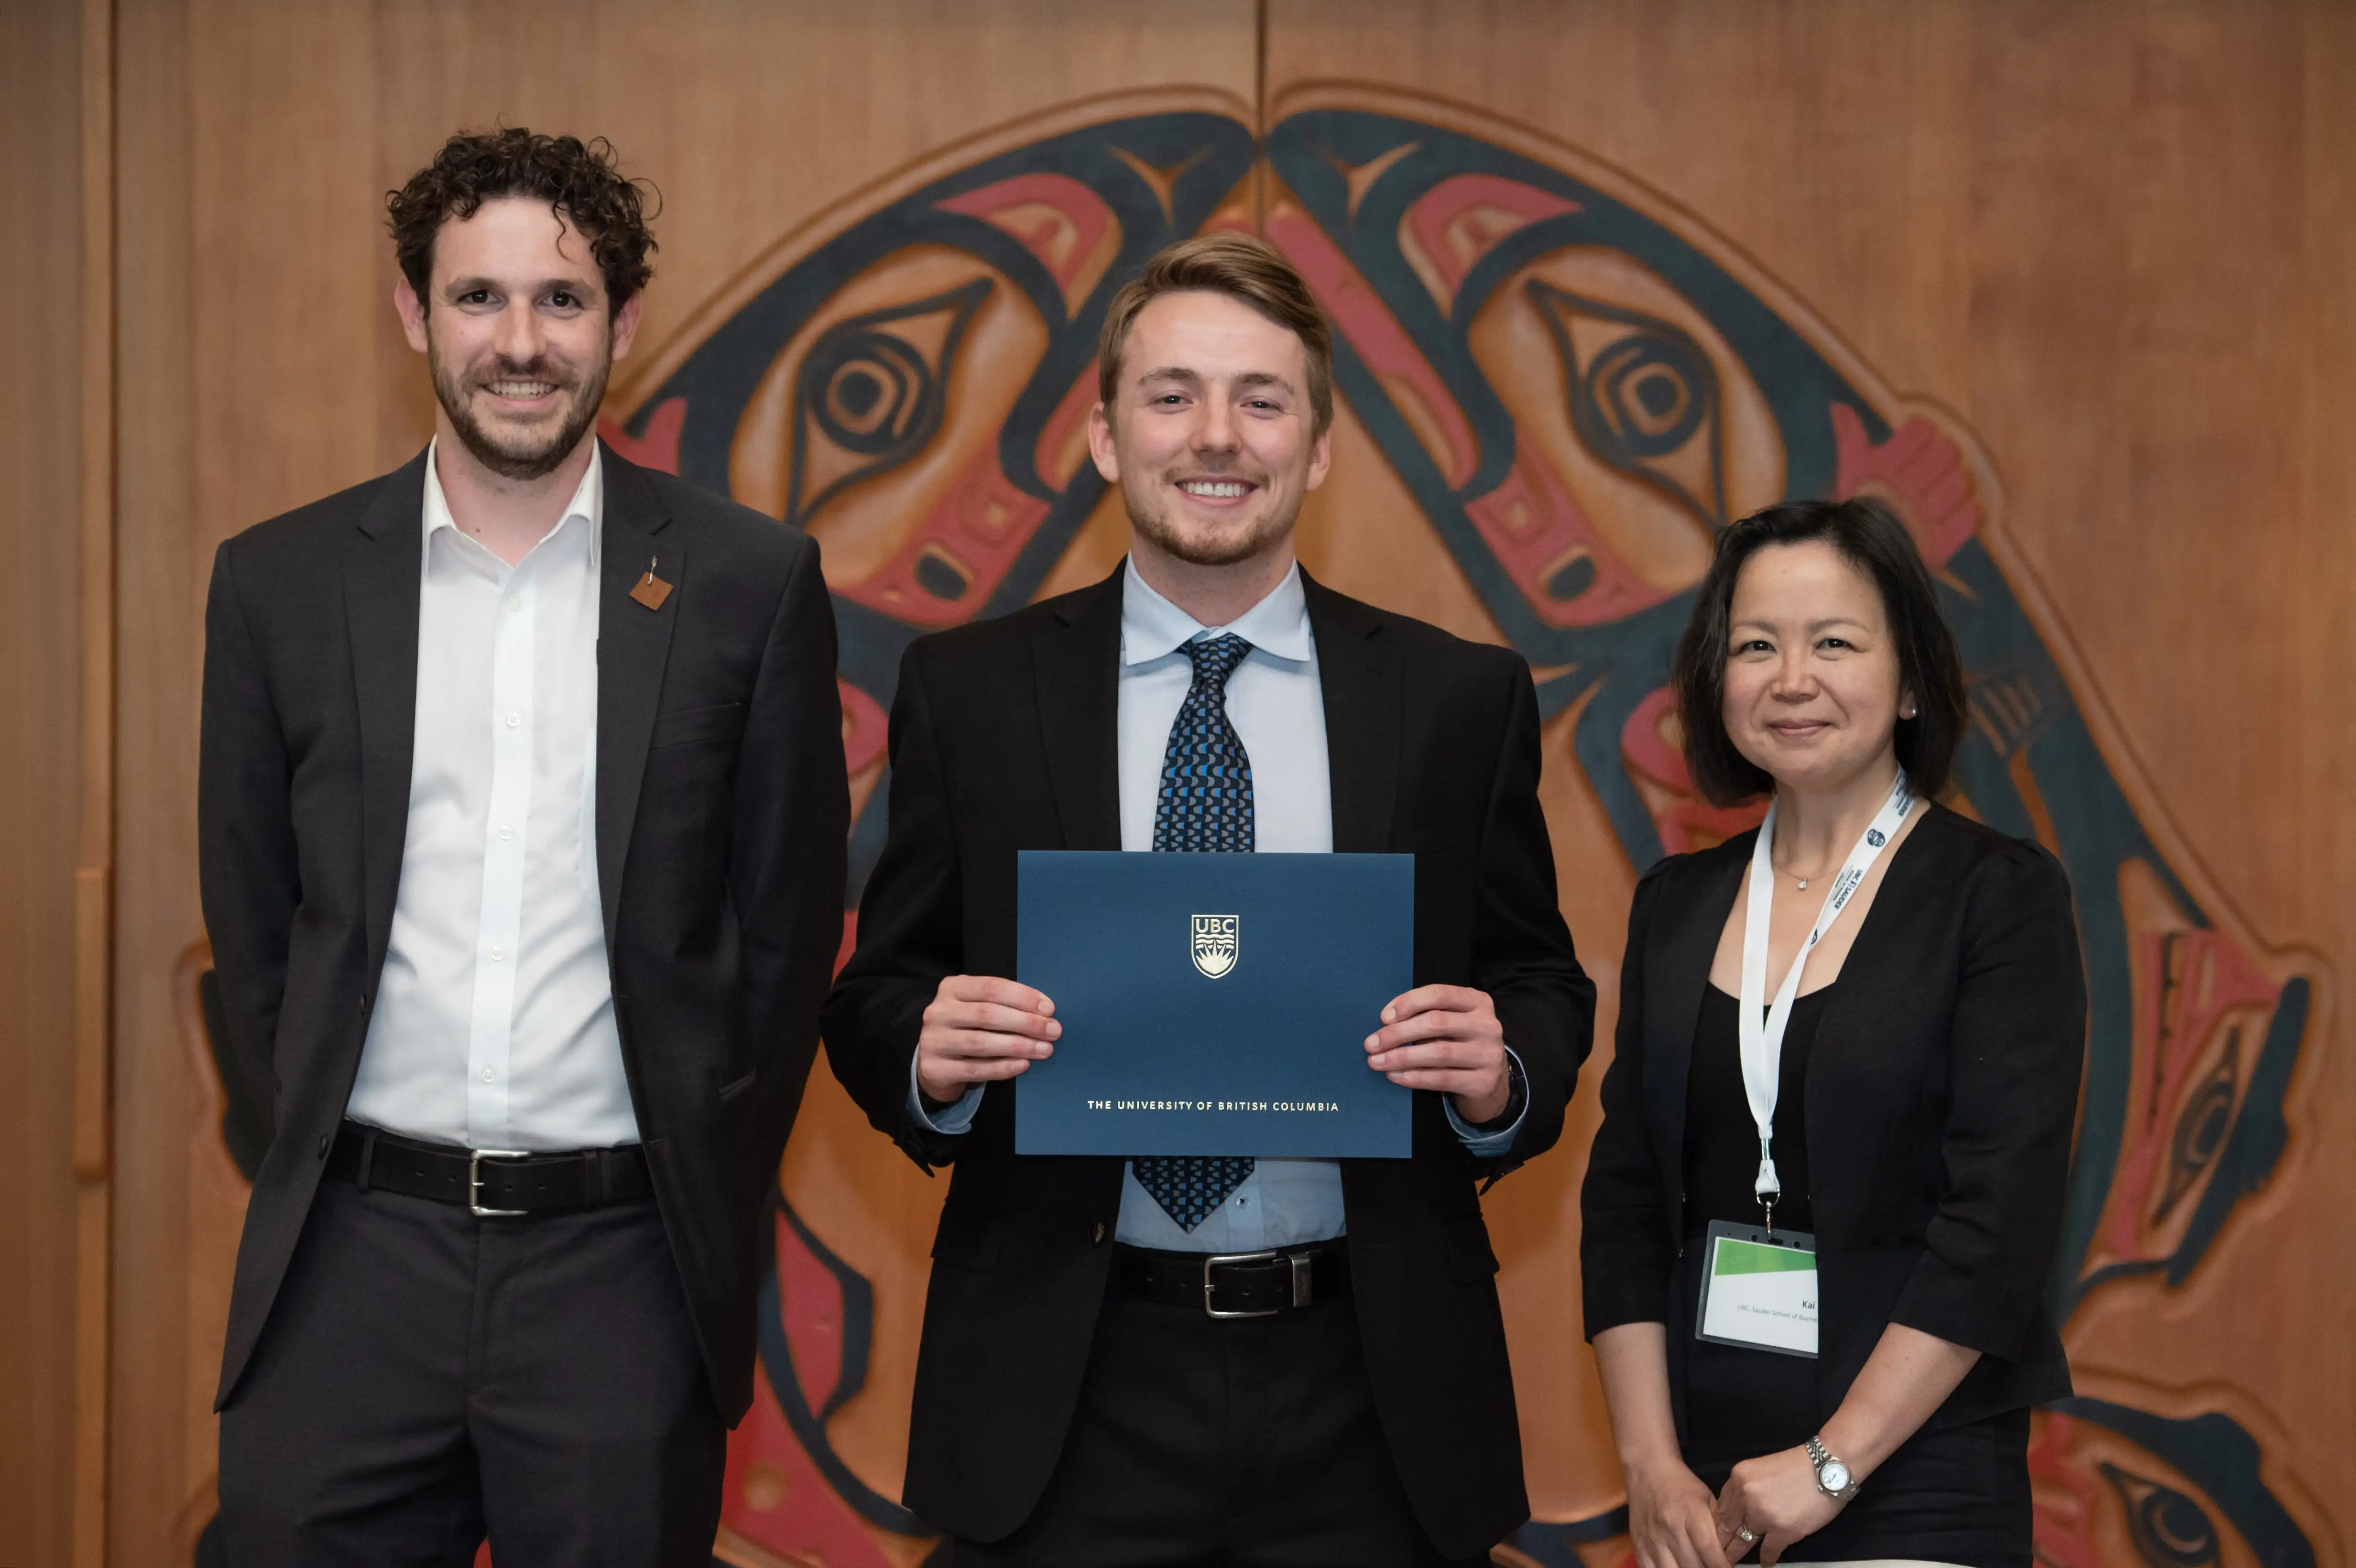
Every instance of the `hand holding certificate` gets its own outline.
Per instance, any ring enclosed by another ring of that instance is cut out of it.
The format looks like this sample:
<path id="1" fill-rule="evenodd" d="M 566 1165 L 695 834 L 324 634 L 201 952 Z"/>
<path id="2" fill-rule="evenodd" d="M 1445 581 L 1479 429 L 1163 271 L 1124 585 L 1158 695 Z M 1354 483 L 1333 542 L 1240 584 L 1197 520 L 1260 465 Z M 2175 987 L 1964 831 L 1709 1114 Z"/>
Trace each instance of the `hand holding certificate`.
<path id="1" fill-rule="evenodd" d="M 1255 941 L 1252 959 L 1260 967 L 1296 972 L 1292 988 L 1307 986 L 1307 1012 L 1285 1003 L 1285 986 L 1254 988 L 1242 998 L 1259 1014 L 1243 1030 L 1273 1029 L 1280 1055 L 1299 1055 L 1306 1040 L 1323 1041 L 1322 1063 L 1334 1085 L 1326 1093 L 1236 1092 L 1214 1097 L 1141 1091 L 1094 1095 L 1098 1106 L 1159 1115 L 1339 1115 L 1344 1094 L 1376 1087 L 1347 1068 L 1340 1035 L 1351 1024 L 1379 1022 L 1358 1044 L 1364 1066 L 1400 1089 L 1449 1093 L 1462 1120 L 1477 1125 L 1499 1117 L 1511 1098 L 1502 1029 L 1488 995 L 1472 987 L 1426 985 L 1386 998 L 1374 1018 L 1362 1011 L 1389 980 L 1356 987 L 1325 1028 L 1314 1021 L 1318 989 L 1348 985 L 1348 964 L 1297 962 L 1287 944 L 1324 950 L 1350 939 L 1352 921 L 1387 923 L 1411 936 L 1411 874 L 1403 859 L 1381 857 L 1283 856 L 1220 863 L 1225 881 L 1254 888 L 1290 882 L 1295 895 L 1337 894 L 1325 908 L 1351 913 L 1290 922 L 1289 929 L 1269 929 L 1267 952 Z M 1157 964 L 1106 964 L 1089 944 L 1103 941 L 1102 922 L 1064 923 L 1068 909 L 1033 921 L 1061 934 L 1033 939 L 1037 946 L 1059 946 L 1074 975 L 1048 979 L 1058 960 L 1026 947 L 1025 974 L 1043 985 L 984 976 L 948 976 L 925 1012 L 917 1050 L 916 1083 L 928 1104 L 945 1107 L 975 1087 L 1020 1076 L 1055 1056 L 1069 1016 L 1043 986 L 1108 1004 L 1114 1009 L 1161 1017 L 1149 983 L 1141 993 L 1123 990 L 1123 976 L 1150 976 Z M 1044 856 L 1038 889 L 1026 880 L 1026 910 L 1079 894 L 1083 902 L 1107 891 L 1085 885 L 1098 873 L 1197 893 L 1193 871 L 1207 863 L 1146 862 L 1134 856 Z M 1194 966 L 1193 1004 L 1205 999 L 1201 981 L 1225 980 L 1242 965 L 1244 913 L 1179 918 L 1173 909 L 1159 923 L 1179 933 Z M 1271 921 L 1283 926 L 1286 911 L 1255 905 L 1248 912 L 1256 935 Z M 1363 898 L 1368 876 L 1396 901 Z M 1194 1055 L 1195 1066 L 1218 1059 L 1215 1050 Z M 1241 910 L 1258 891 L 1243 898 L 1218 893 Z M 1174 1152 L 1135 1146 L 1121 1153 Z M 1261 1155 L 1285 1151 L 1255 1145 Z"/>
<path id="2" fill-rule="evenodd" d="M 943 1037 L 943 1049 L 1000 1051 L 989 1077 L 1028 1074 L 1018 1107 L 1018 1148 L 1024 1153 L 1219 1154 L 1330 1157 L 1408 1154 L 1408 1090 L 1449 1093 L 1466 1121 L 1484 1122 L 1505 1110 L 1509 1092 L 1501 1030 L 1486 994 L 1463 987 L 1400 987 L 1412 976 L 1412 864 L 1406 857 L 1303 855 L 1202 858 L 1039 852 L 1022 857 L 1021 983 L 972 982 L 1006 989 L 975 995 L 994 1041 Z M 961 1082 L 988 1081 L 978 1065 Z"/>
<path id="3" fill-rule="evenodd" d="M 1478 1125 L 1502 1117 L 1511 1099 L 1511 1083 L 1502 1029 L 1489 994 L 1472 987 L 1434 985 L 1419 987 L 1394 999 L 1382 1010 L 1383 1028 L 1365 1041 L 1370 1065 L 1404 1088 L 1449 1093 L 1462 1120 Z"/>
<path id="4" fill-rule="evenodd" d="M 1030 986 L 993 976 L 959 975 L 946 976 L 925 1011 L 918 1041 L 916 1079 L 919 1091 L 936 1105 L 956 1101 L 973 1086 L 1011 1078 L 1050 1054 L 1062 1031 L 1052 1000 Z"/>

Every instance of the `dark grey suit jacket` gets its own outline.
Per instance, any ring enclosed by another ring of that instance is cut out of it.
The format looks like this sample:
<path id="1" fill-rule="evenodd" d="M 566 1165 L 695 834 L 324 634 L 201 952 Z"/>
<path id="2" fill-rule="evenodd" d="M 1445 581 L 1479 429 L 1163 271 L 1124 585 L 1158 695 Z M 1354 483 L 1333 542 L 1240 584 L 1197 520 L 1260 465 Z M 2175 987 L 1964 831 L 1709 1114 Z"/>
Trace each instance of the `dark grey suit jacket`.
<path id="1" fill-rule="evenodd" d="M 760 1215 L 817 1047 L 817 1016 L 840 941 L 847 818 L 832 615 L 815 543 L 799 531 L 606 450 L 598 656 L 596 848 L 616 1015 L 636 1115 L 718 1406 L 733 1423 L 750 1403 Z M 424 455 L 398 471 L 244 531 L 219 549 L 208 608 L 198 807 L 201 891 L 230 1043 L 256 1104 L 271 1108 L 275 1130 L 255 1181 L 237 1264 L 219 1401 L 227 1403 L 260 1339 L 346 1108 L 386 952 L 405 839 L 415 712 Z M 655 556 L 674 592 L 654 611 L 627 594 Z"/>

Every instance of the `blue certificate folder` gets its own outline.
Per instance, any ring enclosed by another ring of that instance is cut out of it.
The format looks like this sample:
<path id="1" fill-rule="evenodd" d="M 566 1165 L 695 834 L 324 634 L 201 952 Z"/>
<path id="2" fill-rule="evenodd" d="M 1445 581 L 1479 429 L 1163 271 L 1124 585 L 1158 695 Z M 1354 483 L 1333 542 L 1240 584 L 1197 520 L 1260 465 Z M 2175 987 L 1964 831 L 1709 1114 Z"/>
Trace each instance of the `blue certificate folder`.
<path id="1" fill-rule="evenodd" d="M 1381 1008 L 1412 986 L 1413 857 L 1403 855 L 1022 851 L 1019 859 L 1018 978 L 1052 997 L 1064 1029 L 1054 1054 L 1016 1079 L 1016 1152 L 1030 1155 L 1408 1157 L 1412 1093 L 1368 1068 L 1363 1040 L 1379 1026 Z"/>

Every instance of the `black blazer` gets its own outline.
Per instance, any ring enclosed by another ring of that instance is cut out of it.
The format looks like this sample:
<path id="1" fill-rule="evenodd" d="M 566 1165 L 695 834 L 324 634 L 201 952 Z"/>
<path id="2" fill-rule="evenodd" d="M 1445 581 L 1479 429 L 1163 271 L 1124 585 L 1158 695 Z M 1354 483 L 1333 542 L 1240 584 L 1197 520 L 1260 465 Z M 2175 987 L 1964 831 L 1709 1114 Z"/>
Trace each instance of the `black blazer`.
<path id="1" fill-rule="evenodd" d="M 2069 1369 L 2042 1295 L 2057 1243 L 2085 1036 L 2085 987 L 2070 891 L 2060 864 L 2045 851 L 1934 805 L 1892 857 L 1819 1022 L 1804 1075 L 1808 1160 L 1820 1275 L 1819 1420 L 1831 1416 L 1890 1322 L 1901 1323 L 1983 1354 L 1930 1423 L 1943 1427 L 2069 1394 Z M 1693 1329 L 1672 1308 L 1673 1270 L 1682 1253 L 1687 1078 L 1704 988 L 1757 835 L 1656 864 L 1635 891 L 1623 967 L 1615 1057 L 1603 1080 L 1604 1113 L 1582 1190 L 1581 1264 L 1587 1337 L 1630 1321 L 1666 1321 L 1674 1404 L 1684 1438 L 1684 1351 Z"/>
<path id="2" fill-rule="evenodd" d="M 1062 1450 L 1107 1283 L 1124 1173 L 1119 1158 L 1022 1157 L 1013 1153 L 1013 1094 L 991 1088 L 962 1138 L 921 1130 L 905 1109 L 921 1015 L 945 975 L 1014 973 L 1018 849 L 1118 849 L 1117 689 L 1122 576 L 1095 587 L 913 644 L 903 664 L 892 720 L 889 837 L 862 903 L 858 947 L 828 1003 L 824 1032 L 832 1069 L 875 1124 L 922 1165 L 956 1162 L 935 1245 L 915 1395 L 905 1499 L 926 1521 L 968 1539 L 1002 1539 L 1032 1512 Z M 1537 794 L 1540 763 L 1535 690 L 1522 659 L 1306 583 L 1324 698 L 1336 850 L 1416 853 L 1415 980 L 1485 988 L 1527 1075 L 1527 1119 L 1506 1157 L 1478 1163 L 1451 1130 L 1438 1095 L 1416 1095 L 1413 1159 L 1341 1163 L 1356 1307 L 1381 1421 L 1416 1514 L 1439 1549 L 1453 1557 L 1482 1552 L 1527 1518 L 1513 1389 L 1476 1181 L 1511 1169 L 1553 1145 L 1592 1032 L 1593 994 L 1559 916 L 1547 833 Z"/>
<path id="3" fill-rule="evenodd" d="M 636 1115 L 718 1406 L 732 1423 L 750 1404 L 760 1212 L 816 1051 L 816 1017 L 840 940 L 847 819 L 832 616 L 815 544 L 805 534 L 605 450 L 598 657 L 595 847 L 616 1021 Z M 387 947 L 405 838 L 415 710 L 424 457 L 398 471 L 238 534 L 218 551 L 208 605 L 198 810 L 201 891 L 230 1041 L 258 1104 L 273 1108 L 275 1132 L 257 1176 L 238 1257 L 219 1399 L 226 1403 L 252 1351 L 301 1232 L 355 1075 Z M 656 555 L 674 592 L 651 612 L 627 593 Z"/>

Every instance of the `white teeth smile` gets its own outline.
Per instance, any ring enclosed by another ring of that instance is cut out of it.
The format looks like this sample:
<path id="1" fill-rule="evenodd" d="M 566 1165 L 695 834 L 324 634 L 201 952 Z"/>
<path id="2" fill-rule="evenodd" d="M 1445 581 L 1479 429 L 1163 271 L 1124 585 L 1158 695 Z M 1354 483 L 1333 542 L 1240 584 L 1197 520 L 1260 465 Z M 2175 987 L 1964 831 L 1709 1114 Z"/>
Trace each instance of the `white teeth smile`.
<path id="1" fill-rule="evenodd" d="M 1181 483 L 1179 488 L 1186 494 L 1209 498 L 1239 498 L 1247 493 L 1248 486 L 1239 482 L 1215 481 L 1190 481 Z"/>
<path id="2" fill-rule="evenodd" d="M 501 380 L 487 384 L 495 395 L 511 399 L 523 400 L 539 398 L 552 393 L 555 389 L 554 384 L 543 381 Z"/>

